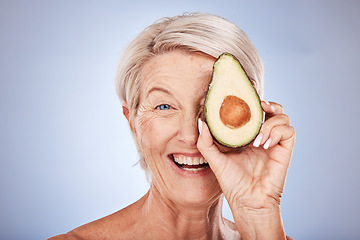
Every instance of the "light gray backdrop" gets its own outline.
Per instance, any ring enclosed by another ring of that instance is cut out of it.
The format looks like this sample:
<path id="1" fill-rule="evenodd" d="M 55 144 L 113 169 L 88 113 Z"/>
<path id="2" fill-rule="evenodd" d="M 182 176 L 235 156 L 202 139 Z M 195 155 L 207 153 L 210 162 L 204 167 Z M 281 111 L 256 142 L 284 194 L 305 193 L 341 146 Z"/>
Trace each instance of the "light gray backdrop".
<path id="1" fill-rule="evenodd" d="M 0 239 L 42 239 L 61 233 L 116 211 L 140 198 L 149 187 L 139 165 L 133 166 L 137 161 L 137 154 L 119 102 L 115 94 L 113 79 L 118 59 L 125 46 L 145 27 L 161 17 L 196 11 L 214 13 L 233 21 L 246 32 L 256 45 L 265 63 L 266 75 L 266 99 L 282 103 L 297 130 L 296 146 L 282 202 L 283 217 L 287 234 L 299 239 L 358 239 L 360 235 L 359 216 L 360 189 L 359 124 L 359 107 L 360 1 L 299 1 L 185 0 L 174 3 L 167 1 L 38 1 L 0 0 Z M 224 215 L 231 219 L 230 210 L 225 206 Z"/>

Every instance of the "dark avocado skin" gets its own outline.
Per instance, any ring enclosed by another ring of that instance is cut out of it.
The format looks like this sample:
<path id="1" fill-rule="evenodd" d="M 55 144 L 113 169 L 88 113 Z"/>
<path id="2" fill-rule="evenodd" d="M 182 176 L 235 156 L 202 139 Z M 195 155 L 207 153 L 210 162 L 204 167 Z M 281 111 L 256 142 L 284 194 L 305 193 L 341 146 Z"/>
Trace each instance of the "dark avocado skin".
<path id="1" fill-rule="evenodd" d="M 248 146 L 258 135 L 260 131 L 262 124 L 262 122 L 258 130 L 258 131 L 252 140 L 247 144 L 240 146 L 236 146 L 228 145 L 217 139 L 213 134 L 210 128 L 209 129 L 212 136 L 215 141 L 215 143 L 219 145 L 221 149 L 220 148 L 221 152 L 225 152 L 230 150 L 233 149 L 242 148 Z M 235 59 L 240 65 L 246 75 L 248 80 L 250 81 L 250 79 L 247 73 L 238 59 L 233 55 L 229 53 L 225 52 L 220 55 L 214 63 L 213 68 L 213 73 L 206 93 L 205 102 L 204 100 L 205 104 L 209 95 L 208 95 L 210 88 L 211 84 L 213 81 L 215 64 L 224 54 L 228 55 Z M 205 114 L 207 110 L 206 108 L 206 104 L 205 105 L 204 103 L 203 112 L 203 118 L 206 123 L 207 123 L 206 114 Z M 256 90 L 256 96 L 260 102 L 261 102 L 260 98 Z M 260 106 L 263 112 L 263 110 L 260 103 Z"/>

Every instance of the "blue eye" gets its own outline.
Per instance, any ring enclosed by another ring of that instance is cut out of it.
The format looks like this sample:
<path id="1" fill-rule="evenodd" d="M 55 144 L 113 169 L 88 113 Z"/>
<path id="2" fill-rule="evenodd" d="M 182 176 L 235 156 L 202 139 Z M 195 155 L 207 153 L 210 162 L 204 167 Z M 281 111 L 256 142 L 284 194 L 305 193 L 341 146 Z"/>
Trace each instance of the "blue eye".
<path id="1" fill-rule="evenodd" d="M 170 105 L 166 104 L 162 104 L 158 106 L 157 105 L 156 109 L 161 110 L 169 110 L 171 108 Z"/>

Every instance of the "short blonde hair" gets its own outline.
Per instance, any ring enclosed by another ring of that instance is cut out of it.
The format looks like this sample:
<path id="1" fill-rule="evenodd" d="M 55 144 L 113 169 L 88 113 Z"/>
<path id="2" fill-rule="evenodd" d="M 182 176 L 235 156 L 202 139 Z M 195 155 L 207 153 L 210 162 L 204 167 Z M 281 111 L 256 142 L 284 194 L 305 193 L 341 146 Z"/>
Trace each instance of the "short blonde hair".
<path id="1" fill-rule="evenodd" d="M 202 13 L 193 13 L 167 18 L 162 18 L 142 31 L 130 44 L 125 50 L 120 60 L 117 71 L 116 78 L 116 90 L 119 97 L 122 102 L 127 104 L 130 111 L 129 119 L 131 120 L 135 117 L 139 106 L 140 98 L 140 85 L 141 81 L 140 77 L 142 68 L 147 61 L 154 55 L 170 51 L 179 49 L 191 52 L 201 52 L 217 58 L 224 52 L 229 52 L 238 58 L 261 98 L 263 95 L 263 81 L 264 73 L 262 61 L 256 49 L 244 32 L 231 22 L 221 17 L 215 15 Z M 140 151 L 140 162 L 142 167 L 148 172 L 148 167 Z"/>

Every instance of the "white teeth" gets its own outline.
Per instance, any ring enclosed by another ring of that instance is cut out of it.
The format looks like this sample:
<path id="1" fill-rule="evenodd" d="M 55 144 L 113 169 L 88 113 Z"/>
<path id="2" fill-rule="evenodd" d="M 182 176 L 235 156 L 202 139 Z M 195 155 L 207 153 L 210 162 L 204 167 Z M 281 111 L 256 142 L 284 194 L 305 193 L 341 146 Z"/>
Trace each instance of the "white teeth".
<path id="1" fill-rule="evenodd" d="M 204 166 L 204 167 L 197 168 L 193 168 L 181 167 L 181 169 L 194 172 L 200 171 L 205 169 L 209 167 L 208 166 Z"/>
<path id="2" fill-rule="evenodd" d="M 178 156 L 174 156 L 174 160 L 178 163 L 180 164 L 193 165 L 198 165 L 203 163 L 207 163 L 207 161 L 202 157 L 189 157 L 181 155 L 176 155 Z"/>

